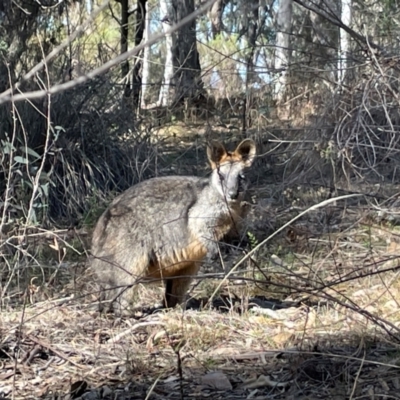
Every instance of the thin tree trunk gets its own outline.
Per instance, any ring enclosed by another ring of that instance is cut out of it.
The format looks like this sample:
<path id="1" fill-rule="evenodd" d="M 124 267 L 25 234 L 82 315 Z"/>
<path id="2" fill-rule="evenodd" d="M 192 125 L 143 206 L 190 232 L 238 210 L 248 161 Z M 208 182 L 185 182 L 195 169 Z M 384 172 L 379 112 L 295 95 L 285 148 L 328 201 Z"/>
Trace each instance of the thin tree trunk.
<path id="1" fill-rule="evenodd" d="M 224 11 L 226 4 L 230 1 L 228 0 L 216 0 L 212 6 L 208 14 L 211 24 L 212 34 L 212 38 L 215 39 L 221 32 L 223 28 L 222 15 Z"/>
<path id="2" fill-rule="evenodd" d="M 338 64 L 338 83 L 342 84 L 345 78 L 347 67 L 348 69 L 348 55 L 350 44 L 350 35 L 344 29 L 340 28 L 340 38 Z M 343 24 L 350 27 L 352 17 L 351 12 L 352 3 L 351 0 L 342 0 L 341 5 L 341 19 Z"/>
<path id="3" fill-rule="evenodd" d="M 147 0 L 138 0 L 137 3 L 135 34 L 135 42 L 134 40 L 135 47 L 139 45 L 142 41 L 144 35 L 145 25 L 149 23 L 147 16 Z M 141 87 L 142 87 L 142 77 L 140 76 L 140 72 L 142 68 L 142 61 L 140 55 L 136 60 L 133 70 L 132 75 L 133 108 L 137 110 L 139 103 Z M 148 64 L 147 68 L 150 66 Z"/>
<path id="4" fill-rule="evenodd" d="M 149 46 L 144 49 L 143 56 L 142 70 L 141 83 L 141 108 L 146 108 L 146 104 L 147 98 L 146 100 L 147 91 L 149 83 L 150 65 L 150 48 Z M 150 35 L 150 19 L 148 11 L 148 1 L 145 4 L 145 20 L 144 35 L 143 37 L 144 41 L 147 41 Z"/>
<path id="5" fill-rule="evenodd" d="M 160 106 L 166 106 L 172 104 L 172 94 L 171 87 L 172 79 L 174 74 L 173 55 L 173 39 L 171 34 L 165 34 L 166 56 L 164 72 L 164 76 L 163 83 L 160 89 L 158 103 L 156 103 Z M 163 17 L 164 20 L 163 25 L 163 29 L 165 33 L 170 27 L 167 21 L 170 20 L 169 14 L 171 11 L 168 7 L 167 0 L 160 0 L 160 13 Z"/>
<path id="6" fill-rule="evenodd" d="M 254 83 L 256 82 L 257 78 L 255 71 L 255 67 L 257 60 L 257 52 L 256 41 L 259 34 L 259 26 L 258 24 L 260 20 L 259 7 L 254 4 L 250 4 L 250 8 L 246 14 L 250 16 L 247 24 L 248 28 L 247 36 L 250 49 L 247 61 L 246 74 L 246 87 L 245 106 L 243 107 L 242 120 L 242 129 L 243 135 L 246 131 L 247 127 L 247 122 L 249 122 L 249 126 L 251 125 L 251 121 L 247 117 L 249 113 L 249 104 Z"/>
<path id="7" fill-rule="evenodd" d="M 280 75 L 275 85 L 275 98 L 279 103 L 282 99 L 286 90 L 288 69 L 290 64 L 291 53 L 290 42 L 290 35 L 292 23 L 292 0 L 280 0 L 277 16 L 277 34 L 276 39 L 275 62 L 275 70 Z"/>
<path id="8" fill-rule="evenodd" d="M 117 0 L 121 5 L 121 23 L 120 30 L 121 36 L 120 40 L 121 54 L 125 54 L 128 50 L 129 20 L 129 0 Z M 131 88 L 129 76 L 129 72 L 130 68 L 128 59 L 121 63 L 121 75 L 122 79 L 126 81 L 124 91 L 124 96 L 129 97 L 131 93 Z"/>

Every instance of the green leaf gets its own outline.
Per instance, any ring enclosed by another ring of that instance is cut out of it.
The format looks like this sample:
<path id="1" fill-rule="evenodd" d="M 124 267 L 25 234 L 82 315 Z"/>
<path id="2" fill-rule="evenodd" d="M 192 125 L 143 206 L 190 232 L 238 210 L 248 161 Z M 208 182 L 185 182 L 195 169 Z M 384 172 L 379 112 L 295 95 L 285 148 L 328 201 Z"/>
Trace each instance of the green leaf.
<path id="1" fill-rule="evenodd" d="M 42 157 L 37 153 L 37 152 L 30 148 L 26 147 L 24 150 L 30 155 L 38 159 Z"/>
<path id="2" fill-rule="evenodd" d="M 41 184 L 41 188 L 45 197 L 48 197 L 49 193 L 49 185 L 50 184 L 46 183 L 42 185 Z"/>
<path id="3" fill-rule="evenodd" d="M 19 156 L 15 156 L 14 159 L 15 162 L 23 164 L 28 164 L 28 160 L 26 158 Z"/>
<path id="4" fill-rule="evenodd" d="M 7 141 L 1 140 L 2 148 L 3 153 L 6 154 L 10 154 L 11 152 L 16 150 L 14 146 L 9 142 Z"/>

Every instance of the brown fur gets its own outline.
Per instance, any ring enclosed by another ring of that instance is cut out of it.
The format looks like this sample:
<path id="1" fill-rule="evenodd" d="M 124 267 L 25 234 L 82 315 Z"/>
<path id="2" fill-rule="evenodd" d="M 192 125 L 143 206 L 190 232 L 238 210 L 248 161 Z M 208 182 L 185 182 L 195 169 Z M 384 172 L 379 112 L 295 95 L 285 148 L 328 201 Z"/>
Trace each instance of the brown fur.
<path id="1" fill-rule="evenodd" d="M 255 146 L 252 140 L 244 140 L 234 152 L 227 152 L 221 143 L 215 142 L 206 150 L 213 171 L 209 179 L 176 176 L 150 179 L 132 187 L 115 199 L 99 219 L 93 234 L 91 267 L 94 271 L 102 288 L 103 300 L 108 300 L 115 311 L 119 313 L 129 313 L 134 303 L 134 284 L 140 280 L 162 280 L 166 281 L 165 306 L 172 307 L 183 301 L 192 277 L 196 275 L 204 258 L 218 254 L 218 242 L 226 236 L 243 216 L 241 204 L 244 192 L 242 171 L 251 165 L 255 155 Z"/>

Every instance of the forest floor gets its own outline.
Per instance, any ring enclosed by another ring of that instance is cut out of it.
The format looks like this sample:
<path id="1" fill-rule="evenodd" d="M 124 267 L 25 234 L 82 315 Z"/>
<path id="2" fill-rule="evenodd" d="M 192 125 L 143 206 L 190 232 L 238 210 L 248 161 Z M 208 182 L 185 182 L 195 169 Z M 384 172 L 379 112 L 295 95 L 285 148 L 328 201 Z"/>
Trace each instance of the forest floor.
<path id="1" fill-rule="evenodd" d="M 241 249 L 223 249 L 221 262 L 205 266 L 190 291 L 191 300 L 187 309 L 160 310 L 150 313 L 145 307 L 131 319 L 99 314 L 95 306 L 96 292 L 85 269 L 85 249 L 90 238 L 90 231 L 48 231 L 31 245 L 43 261 L 41 268 L 33 268 L 21 282 L 15 274 L 2 281 L 3 296 L 0 318 L 0 399 L 199 399 L 400 399 L 400 283 L 399 274 L 400 236 L 395 207 L 378 207 L 362 196 L 333 201 L 299 216 L 301 212 L 327 198 L 321 188 L 289 188 L 282 194 L 277 185 L 260 183 L 252 188 L 253 203 L 245 231 L 247 235 L 246 253 Z M 156 285 L 139 287 L 143 307 L 155 304 L 162 299 L 162 288 Z M 371 190 L 359 185 L 342 191 L 336 187 L 338 196 L 354 192 L 371 194 Z M 400 191 L 392 184 L 386 198 Z M 385 188 L 381 186 L 375 191 L 385 197 Z M 288 226 L 270 237 L 288 222 Z M 247 259 L 237 264 L 249 251 Z"/>

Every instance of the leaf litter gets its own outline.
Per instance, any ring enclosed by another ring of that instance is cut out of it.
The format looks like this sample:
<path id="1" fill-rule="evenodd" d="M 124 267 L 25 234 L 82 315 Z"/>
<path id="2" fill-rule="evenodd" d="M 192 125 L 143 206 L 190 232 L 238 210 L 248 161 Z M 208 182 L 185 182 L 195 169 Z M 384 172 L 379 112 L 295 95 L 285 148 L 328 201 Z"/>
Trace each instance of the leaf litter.
<path id="1" fill-rule="evenodd" d="M 30 284 L 32 296 L 24 307 L 6 305 L 0 315 L 0 398 L 13 399 L 172 399 L 195 398 L 230 399 L 289 399 L 400 398 L 399 313 L 400 289 L 398 257 L 400 250 L 396 227 L 369 222 L 367 228 L 357 213 L 358 225 L 349 221 L 342 230 L 319 234 L 311 229 L 305 235 L 302 221 L 281 235 L 276 248 L 269 248 L 269 254 L 258 253 L 252 261 L 261 268 L 235 275 L 223 286 L 213 302 L 206 300 L 197 303 L 204 306 L 184 311 L 180 308 L 126 319 L 102 315 L 93 309 L 92 302 L 79 286 L 73 290 L 65 285 L 59 294 L 38 299 L 34 280 Z M 155 298 L 161 298 L 159 288 L 146 288 L 140 297 L 144 304 L 152 304 Z M 219 304 L 211 308 L 206 304 Z"/>

